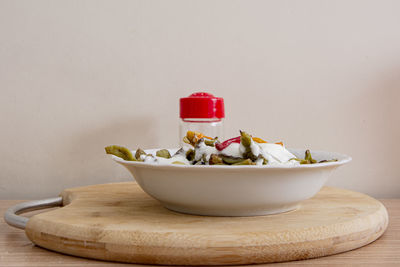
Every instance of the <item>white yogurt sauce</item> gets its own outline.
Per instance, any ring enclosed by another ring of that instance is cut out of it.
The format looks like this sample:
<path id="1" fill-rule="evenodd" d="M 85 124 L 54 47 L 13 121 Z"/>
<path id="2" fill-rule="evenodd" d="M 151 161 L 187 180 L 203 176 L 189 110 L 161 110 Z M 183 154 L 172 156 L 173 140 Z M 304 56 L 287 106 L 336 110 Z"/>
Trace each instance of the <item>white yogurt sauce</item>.
<path id="1" fill-rule="evenodd" d="M 257 143 L 252 140 L 250 147 L 252 153 L 257 157 L 261 154 L 264 158 L 268 160 L 268 165 L 299 165 L 299 162 L 290 159 L 297 157 L 289 152 L 286 148 L 281 145 L 272 143 Z M 246 148 L 241 144 L 236 143 L 233 143 L 220 152 L 220 153 L 231 156 L 240 157 L 246 152 Z M 257 165 L 263 165 L 263 159 L 259 159 L 255 161 Z"/>
<path id="2" fill-rule="evenodd" d="M 268 164 L 286 164 L 295 165 L 300 164 L 296 161 L 290 161 L 290 159 L 297 157 L 291 153 L 281 145 L 277 144 L 269 143 L 260 143 L 262 144 L 258 144 L 261 149 L 261 154 L 268 160 Z"/>
<path id="3" fill-rule="evenodd" d="M 168 159 L 161 157 L 156 156 L 157 162 L 158 164 L 162 165 L 166 165 L 171 164 L 176 161 L 178 161 L 184 163 L 188 165 L 190 165 L 190 163 L 186 158 L 185 153 L 183 154 L 179 154 L 172 157 Z"/>
<path id="4" fill-rule="evenodd" d="M 252 139 L 251 141 L 250 148 L 253 155 L 255 155 L 257 158 L 260 154 L 260 147 L 258 143 L 255 143 Z"/>
<path id="5" fill-rule="evenodd" d="M 220 153 L 228 156 L 237 157 L 242 157 L 242 154 L 240 148 L 241 145 L 238 143 L 231 143 L 230 145 L 221 151 L 220 152 Z"/>
<path id="6" fill-rule="evenodd" d="M 263 165 L 264 159 L 262 158 L 260 158 L 256 160 L 256 165 Z"/>
<path id="7" fill-rule="evenodd" d="M 140 157 L 144 162 L 149 163 L 156 163 L 157 161 L 157 160 L 154 156 L 148 155 L 141 155 Z"/>
<path id="8" fill-rule="evenodd" d="M 240 143 L 239 148 L 240 155 L 242 155 L 246 152 L 246 148 L 244 147 L 242 143 Z"/>
<path id="9" fill-rule="evenodd" d="M 207 146 L 204 142 L 200 142 L 202 143 L 199 143 L 195 150 L 195 161 L 198 161 L 202 159 L 203 155 L 207 156 L 206 157 L 206 161 L 208 161 L 211 155 L 211 154 L 215 154 L 218 153 L 218 152 L 215 147 L 209 146 Z"/>

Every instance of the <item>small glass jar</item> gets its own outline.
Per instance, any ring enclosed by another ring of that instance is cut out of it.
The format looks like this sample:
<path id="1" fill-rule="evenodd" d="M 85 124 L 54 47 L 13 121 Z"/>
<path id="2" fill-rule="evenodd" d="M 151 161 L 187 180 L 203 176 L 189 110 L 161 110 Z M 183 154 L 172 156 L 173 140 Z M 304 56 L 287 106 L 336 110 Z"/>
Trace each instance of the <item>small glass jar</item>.
<path id="1" fill-rule="evenodd" d="M 180 146 L 185 146 L 186 144 L 182 141 L 184 136 L 186 136 L 187 131 L 195 131 L 203 133 L 205 135 L 213 138 L 217 136 L 219 140 L 223 140 L 223 121 L 225 116 L 224 111 L 224 100 L 211 94 L 203 92 L 192 93 L 189 97 L 181 98 L 180 101 L 180 117 L 181 119 L 179 129 Z"/>

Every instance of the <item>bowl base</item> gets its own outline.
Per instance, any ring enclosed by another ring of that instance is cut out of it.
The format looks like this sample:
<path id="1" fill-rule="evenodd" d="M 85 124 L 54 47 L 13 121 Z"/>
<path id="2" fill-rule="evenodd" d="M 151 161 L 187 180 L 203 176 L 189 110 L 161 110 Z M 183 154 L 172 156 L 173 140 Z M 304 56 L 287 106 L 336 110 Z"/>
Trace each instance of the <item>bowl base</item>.
<path id="1" fill-rule="evenodd" d="M 224 209 L 207 208 L 187 207 L 177 205 L 162 203 L 164 207 L 172 211 L 192 215 L 208 216 L 219 217 L 240 217 L 261 216 L 279 214 L 293 211 L 299 208 L 299 204 L 289 205 L 265 209 L 249 210 L 243 209 L 239 210 L 235 209 L 234 210 Z"/>

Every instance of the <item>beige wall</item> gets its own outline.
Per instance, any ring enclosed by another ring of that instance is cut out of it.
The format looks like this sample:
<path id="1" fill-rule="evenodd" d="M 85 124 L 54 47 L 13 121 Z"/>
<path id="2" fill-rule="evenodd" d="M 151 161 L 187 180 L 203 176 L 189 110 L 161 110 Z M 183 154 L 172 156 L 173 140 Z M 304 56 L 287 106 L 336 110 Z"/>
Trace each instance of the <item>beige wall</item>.
<path id="1" fill-rule="evenodd" d="M 104 155 L 103 146 L 110 144 L 120 144 L 132 147 L 172 147 L 177 142 L 178 126 L 178 98 L 197 90 L 207 90 L 225 98 L 227 111 L 226 132 L 233 137 L 240 128 L 270 140 L 282 140 L 290 147 L 303 147 L 347 153 L 353 157 L 353 162 L 337 171 L 330 181 L 330 185 L 353 189 L 379 197 L 400 197 L 400 12 L 400 1 L 120 1 L 0 1 L 0 169 L 0 198 L 43 198 L 57 195 L 63 188 L 82 185 L 131 180 L 130 174 Z"/>

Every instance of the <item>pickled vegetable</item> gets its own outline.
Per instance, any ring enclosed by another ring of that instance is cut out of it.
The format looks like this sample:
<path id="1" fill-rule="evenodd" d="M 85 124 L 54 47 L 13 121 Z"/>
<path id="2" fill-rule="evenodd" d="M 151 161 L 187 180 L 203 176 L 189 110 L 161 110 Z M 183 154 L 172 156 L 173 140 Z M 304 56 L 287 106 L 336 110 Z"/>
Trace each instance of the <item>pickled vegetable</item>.
<path id="1" fill-rule="evenodd" d="M 252 161 L 256 161 L 258 158 L 258 156 L 254 155 L 251 148 L 253 140 L 251 136 L 252 135 L 250 135 L 243 131 L 240 131 L 241 135 L 241 143 L 244 147 L 245 148 L 245 152 L 243 154 L 243 158 L 247 159 L 251 159 Z"/>
<path id="2" fill-rule="evenodd" d="M 192 149 L 190 149 L 186 152 L 186 156 L 187 160 L 192 161 L 194 160 L 195 156 L 195 151 Z"/>
<path id="3" fill-rule="evenodd" d="M 172 164 L 185 165 L 186 165 L 186 164 L 180 161 L 175 161 L 173 162 L 172 163 Z"/>
<path id="4" fill-rule="evenodd" d="M 235 164 L 243 161 L 246 159 L 242 158 L 236 157 L 224 155 L 223 154 L 219 156 L 222 158 L 222 159 L 224 163 L 229 164 Z"/>
<path id="5" fill-rule="evenodd" d="M 318 162 L 320 163 L 334 162 L 335 162 L 339 161 L 337 160 L 339 159 L 333 159 L 329 160 L 322 160 Z"/>
<path id="6" fill-rule="evenodd" d="M 204 141 L 207 146 L 212 146 L 213 147 L 216 145 L 214 144 L 215 142 L 214 138 L 213 140 L 204 140 Z"/>
<path id="7" fill-rule="evenodd" d="M 262 139 L 257 137 L 253 137 L 252 139 L 254 139 L 252 140 L 258 143 L 268 143 Z"/>
<path id="8" fill-rule="evenodd" d="M 241 144 L 247 149 L 250 150 L 251 143 L 252 141 L 252 137 L 250 135 L 243 131 L 240 131 L 241 136 L 240 139 Z"/>
<path id="9" fill-rule="evenodd" d="M 310 150 L 306 150 L 305 153 L 305 158 L 303 159 L 295 158 L 289 159 L 291 160 L 295 160 L 299 162 L 301 164 L 314 164 L 318 162 L 314 159 L 312 157 Z"/>
<path id="10" fill-rule="evenodd" d="M 240 162 L 233 164 L 231 165 L 256 165 L 256 163 L 254 163 L 251 159 L 247 159 L 245 160 L 244 160 Z"/>
<path id="11" fill-rule="evenodd" d="M 105 147 L 106 154 L 111 154 L 121 158 L 128 161 L 136 161 L 136 159 L 132 154 L 130 150 L 124 147 L 116 145 L 112 145 Z"/>
<path id="12" fill-rule="evenodd" d="M 305 160 L 306 160 L 311 164 L 317 163 L 317 162 L 316 160 L 312 158 L 310 150 L 306 150 L 305 153 Z"/>
<path id="13" fill-rule="evenodd" d="M 186 135 L 183 139 L 184 142 L 193 145 L 191 146 L 195 146 L 202 138 L 205 138 L 211 140 L 216 140 L 210 137 L 206 136 L 203 134 L 199 132 L 193 131 L 188 131 Z M 207 145 L 215 144 L 213 143 L 216 141 L 211 141 L 213 142 L 207 142 Z"/>
<path id="14" fill-rule="evenodd" d="M 136 150 L 135 157 L 138 161 L 142 161 L 144 160 L 140 157 L 143 155 L 146 155 L 146 153 L 141 149 L 139 148 Z"/>
<path id="15" fill-rule="evenodd" d="M 221 143 L 217 142 L 215 145 L 216 149 L 220 151 L 221 151 L 230 145 L 230 144 L 235 143 L 240 143 L 240 141 L 241 137 L 239 135 L 238 137 L 232 138 L 225 141 Z"/>
<path id="16" fill-rule="evenodd" d="M 183 142 L 188 143 L 186 144 L 191 144 L 190 140 L 187 138 L 187 136 L 186 136 L 184 137 L 183 138 Z"/>
<path id="17" fill-rule="evenodd" d="M 161 149 L 163 150 L 159 150 L 156 152 L 156 156 L 161 157 L 168 159 L 171 158 L 170 152 L 166 149 Z"/>
<path id="18" fill-rule="evenodd" d="M 211 154 L 209 161 L 209 165 L 223 165 L 224 163 L 222 159 L 219 155 L 215 154 Z"/>

